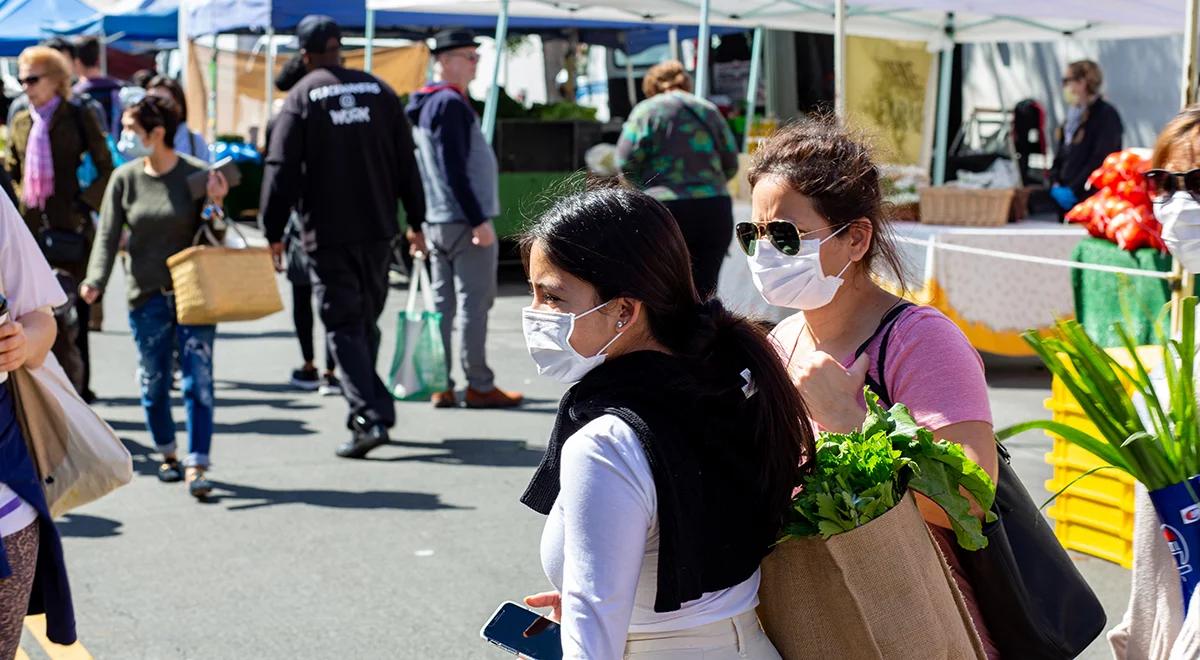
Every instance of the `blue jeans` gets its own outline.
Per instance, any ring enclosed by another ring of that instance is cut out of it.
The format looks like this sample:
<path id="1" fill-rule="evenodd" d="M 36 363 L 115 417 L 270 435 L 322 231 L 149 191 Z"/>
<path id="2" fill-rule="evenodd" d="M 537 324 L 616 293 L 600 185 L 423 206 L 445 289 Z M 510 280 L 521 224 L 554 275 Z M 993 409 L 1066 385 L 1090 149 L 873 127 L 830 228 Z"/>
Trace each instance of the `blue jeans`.
<path id="1" fill-rule="evenodd" d="M 144 409 L 148 428 L 158 451 L 167 454 L 176 452 L 175 427 L 171 412 L 171 393 L 175 348 L 179 347 L 179 361 L 182 372 L 182 396 L 186 410 L 189 454 L 184 461 L 185 466 L 208 467 L 212 439 L 214 414 L 213 349 L 216 331 L 215 325 L 199 326 L 181 325 L 177 323 L 173 296 L 157 294 L 146 303 L 129 311 L 129 325 L 140 356 L 140 374 L 141 402 Z"/>

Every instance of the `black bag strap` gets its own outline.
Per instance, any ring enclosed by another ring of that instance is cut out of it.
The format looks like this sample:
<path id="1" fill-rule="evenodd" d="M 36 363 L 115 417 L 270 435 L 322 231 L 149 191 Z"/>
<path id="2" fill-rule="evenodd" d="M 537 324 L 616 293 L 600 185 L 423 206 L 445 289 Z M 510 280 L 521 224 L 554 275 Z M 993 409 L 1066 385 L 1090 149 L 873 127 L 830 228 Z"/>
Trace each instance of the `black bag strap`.
<path id="1" fill-rule="evenodd" d="M 856 349 L 854 356 L 856 360 L 865 352 L 870 344 L 878 337 L 882 336 L 878 353 L 876 367 L 877 380 L 867 376 L 866 384 L 879 398 L 885 408 L 890 408 L 893 403 L 887 388 L 885 372 L 885 363 L 892 330 L 896 321 L 908 308 L 915 307 L 913 303 L 906 301 L 901 301 L 888 310 L 882 318 L 874 333 Z"/>

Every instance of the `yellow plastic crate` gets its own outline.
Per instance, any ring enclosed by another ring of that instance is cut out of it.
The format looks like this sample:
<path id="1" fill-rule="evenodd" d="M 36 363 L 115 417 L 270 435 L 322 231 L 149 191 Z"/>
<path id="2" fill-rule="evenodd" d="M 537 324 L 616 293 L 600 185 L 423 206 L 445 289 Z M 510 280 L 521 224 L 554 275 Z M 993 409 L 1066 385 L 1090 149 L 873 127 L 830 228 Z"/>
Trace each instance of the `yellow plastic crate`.
<path id="1" fill-rule="evenodd" d="M 1132 566 L 1133 551 L 1132 547 L 1135 480 L 1124 471 L 1108 469 L 1090 475 L 1077 481 L 1058 497 L 1047 512 L 1055 522 L 1055 533 L 1065 547 L 1117 563 L 1128 568 Z M 1046 460 L 1054 469 L 1053 478 L 1044 485 L 1053 494 L 1091 470 L 1105 463 L 1089 452 L 1053 434 L 1048 434 L 1054 441 L 1052 451 L 1046 455 Z M 1056 377 L 1052 383 L 1051 396 L 1045 403 L 1054 420 L 1099 437 L 1099 432 L 1061 381 Z M 1159 347 L 1144 346 L 1137 351 L 1144 364 L 1151 369 L 1162 361 Z M 1132 367 L 1132 361 L 1125 349 L 1107 349 L 1122 366 Z"/>

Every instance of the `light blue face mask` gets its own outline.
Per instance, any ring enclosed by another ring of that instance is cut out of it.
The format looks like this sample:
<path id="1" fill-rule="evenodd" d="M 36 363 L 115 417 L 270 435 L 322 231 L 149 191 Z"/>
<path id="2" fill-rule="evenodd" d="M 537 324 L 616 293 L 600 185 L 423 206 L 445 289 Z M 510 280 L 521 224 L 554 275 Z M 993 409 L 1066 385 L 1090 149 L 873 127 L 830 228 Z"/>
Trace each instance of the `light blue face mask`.
<path id="1" fill-rule="evenodd" d="M 122 131 L 116 146 L 119 154 L 128 161 L 138 158 L 149 156 L 153 150 L 132 130 L 126 129 Z"/>

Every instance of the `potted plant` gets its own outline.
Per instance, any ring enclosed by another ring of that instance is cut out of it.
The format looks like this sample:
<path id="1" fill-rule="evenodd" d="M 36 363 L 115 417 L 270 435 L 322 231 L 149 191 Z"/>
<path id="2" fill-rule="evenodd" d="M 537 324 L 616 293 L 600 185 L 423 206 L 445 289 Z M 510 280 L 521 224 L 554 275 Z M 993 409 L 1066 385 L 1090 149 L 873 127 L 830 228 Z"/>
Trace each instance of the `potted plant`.
<path id="1" fill-rule="evenodd" d="M 1135 340 L 1122 324 L 1115 324 L 1113 329 L 1132 359 L 1132 367 L 1125 367 L 1093 340 L 1075 320 L 1059 321 L 1056 335 L 1043 337 L 1032 331 L 1022 335 L 1050 371 L 1067 387 L 1099 433 L 1099 437 L 1063 423 L 1047 420 L 1032 421 L 998 431 L 997 437 L 1003 440 L 1030 429 L 1046 430 L 1088 451 L 1116 469 L 1123 470 L 1145 485 L 1161 521 L 1165 538 L 1176 548 L 1200 548 L 1200 427 L 1197 420 L 1196 377 L 1196 297 L 1184 298 L 1180 307 L 1182 330 L 1177 338 L 1161 332 L 1158 347 L 1162 353 L 1163 371 L 1152 375 L 1137 352 Z M 1200 566 L 1192 566 L 1192 552 L 1173 552 L 1179 570 L 1185 610 L 1200 577 Z"/>

